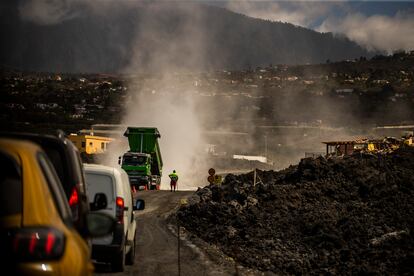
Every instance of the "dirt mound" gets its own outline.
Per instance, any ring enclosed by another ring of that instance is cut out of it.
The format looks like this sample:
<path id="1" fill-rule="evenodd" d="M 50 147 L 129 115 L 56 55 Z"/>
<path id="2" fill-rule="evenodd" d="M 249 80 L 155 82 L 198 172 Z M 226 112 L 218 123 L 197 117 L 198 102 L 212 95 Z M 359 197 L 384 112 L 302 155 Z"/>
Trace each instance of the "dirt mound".
<path id="1" fill-rule="evenodd" d="M 182 207 L 177 214 L 183 225 L 190 231 L 209 243 L 217 245 L 227 254 L 243 265 L 263 271 L 270 271 L 280 274 L 397 274 L 414 275 L 414 242 L 413 238 L 414 214 L 414 148 L 408 148 L 399 150 L 389 155 L 357 155 L 336 159 L 303 159 L 298 165 L 279 172 L 269 171 L 257 172 L 261 182 L 253 186 L 253 173 L 238 176 L 228 175 L 221 187 L 209 186 L 199 190 L 186 207 Z"/>

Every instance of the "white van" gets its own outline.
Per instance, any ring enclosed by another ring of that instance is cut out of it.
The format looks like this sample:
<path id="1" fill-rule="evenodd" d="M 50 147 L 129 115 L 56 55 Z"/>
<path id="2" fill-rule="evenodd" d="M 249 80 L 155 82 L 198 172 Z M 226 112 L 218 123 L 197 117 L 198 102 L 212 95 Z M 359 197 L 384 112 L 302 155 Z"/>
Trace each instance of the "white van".
<path id="1" fill-rule="evenodd" d="M 133 265 L 135 257 L 136 233 L 136 222 L 133 210 L 144 209 L 145 203 L 139 199 L 134 207 L 133 200 L 128 176 L 124 170 L 117 168 L 99 165 L 84 164 L 88 197 L 89 197 L 91 210 L 108 214 L 116 218 L 117 222 L 114 232 L 107 236 L 100 238 L 92 239 L 92 259 L 101 262 L 110 262 L 114 271 L 123 271 L 125 263 Z"/>

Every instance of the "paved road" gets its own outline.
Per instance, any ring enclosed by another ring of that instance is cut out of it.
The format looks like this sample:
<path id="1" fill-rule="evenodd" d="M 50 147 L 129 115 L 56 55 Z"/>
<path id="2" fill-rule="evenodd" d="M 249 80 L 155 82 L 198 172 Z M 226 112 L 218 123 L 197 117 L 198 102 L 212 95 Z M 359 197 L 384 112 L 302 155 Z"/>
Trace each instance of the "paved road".
<path id="1" fill-rule="evenodd" d="M 124 273 L 111 273 L 109 265 L 100 264 L 96 266 L 96 275 L 178 275 L 177 250 L 178 243 L 177 237 L 168 227 L 166 219 L 172 210 L 177 207 L 180 199 L 187 197 L 194 192 L 188 191 L 173 192 L 167 191 L 140 191 L 140 197 L 146 201 L 146 209 L 137 213 L 137 247 L 135 264 L 132 266 L 126 266 Z M 212 271 L 197 251 L 185 242 L 181 242 L 181 275 L 212 275 Z"/>

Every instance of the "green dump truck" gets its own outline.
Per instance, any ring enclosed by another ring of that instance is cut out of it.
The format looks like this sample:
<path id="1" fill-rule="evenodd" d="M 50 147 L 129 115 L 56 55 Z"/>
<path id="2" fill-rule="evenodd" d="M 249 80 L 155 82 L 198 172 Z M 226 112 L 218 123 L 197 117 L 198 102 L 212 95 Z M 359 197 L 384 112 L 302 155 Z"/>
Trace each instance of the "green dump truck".
<path id="1" fill-rule="evenodd" d="M 162 169 L 163 164 L 158 140 L 161 136 L 157 128 L 141 127 L 128 127 L 124 134 L 128 139 L 130 150 L 123 155 L 118 162 L 122 165 L 121 166 L 127 173 L 129 177 L 131 186 L 136 189 L 155 190 L 159 190 L 161 181 Z"/>

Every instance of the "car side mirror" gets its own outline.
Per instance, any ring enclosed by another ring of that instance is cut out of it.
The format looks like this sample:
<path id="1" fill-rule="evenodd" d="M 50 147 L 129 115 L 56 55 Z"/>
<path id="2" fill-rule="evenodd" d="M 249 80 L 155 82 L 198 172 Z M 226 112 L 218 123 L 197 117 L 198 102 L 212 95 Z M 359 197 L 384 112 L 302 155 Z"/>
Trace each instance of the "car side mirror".
<path id="1" fill-rule="evenodd" d="M 135 211 L 140 210 L 144 210 L 145 208 L 145 201 L 141 199 L 137 199 L 137 202 L 136 200 L 134 207 L 133 205 L 133 210 Z"/>
<path id="2" fill-rule="evenodd" d="M 115 218 L 103 213 L 89 212 L 86 217 L 86 223 L 89 237 L 99 237 L 107 235 L 114 231 L 116 222 Z"/>
<path id="3" fill-rule="evenodd" d="M 118 158 L 118 164 L 121 165 L 121 161 L 122 159 L 120 155 Z"/>
<path id="4" fill-rule="evenodd" d="M 108 204 L 106 195 L 103 193 L 96 193 L 94 199 L 94 200 L 90 205 L 91 212 L 92 211 L 94 211 L 104 209 L 106 208 Z"/>

